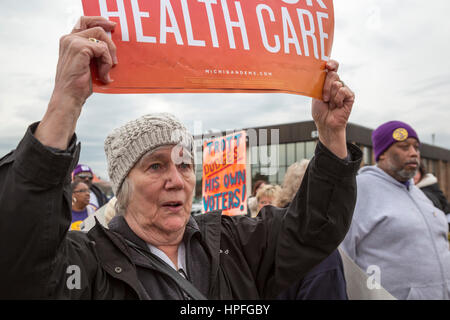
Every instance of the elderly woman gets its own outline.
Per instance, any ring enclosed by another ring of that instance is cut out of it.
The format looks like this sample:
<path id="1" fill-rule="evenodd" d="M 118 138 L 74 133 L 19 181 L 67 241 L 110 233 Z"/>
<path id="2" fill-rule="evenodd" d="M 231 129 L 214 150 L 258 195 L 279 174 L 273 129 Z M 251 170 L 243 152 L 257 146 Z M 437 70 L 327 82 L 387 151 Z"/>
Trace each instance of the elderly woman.
<path id="1" fill-rule="evenodd" d="M 331 254 L 322 261 L 306 274 L 302 280 L 292 285 L 287 291 L 282 293 L 279 297 L 281 299 L 311 300 L 348 300 L 347 287 L 344 272 L 343 262 L 338 250 L 334 250 Z M 293 200 L 301 185 L 309 163 L 309 159 L 303 159 L 290 165 L 286 172 L 283 180 L 281 189 L 275 201 L 275 205 L 282 208 L 287 208 Z"/>
<path id="2" fill-rule="evenodd" d="M 70 223 L 70 173 L 77 162 L 80 150 L 74 132 L 83 104 L 92 92 L 90 68 L 91 60 L 96 60 L 101 81 L 110 83 L 109 70 L 117 61 L 115 47 L 107 34 L 116 24 L 99 17 L 85 17 L 72 33 L 61 38 L 55 87 L 46 113 L 40 122 L 31 125 L 17 149 L 0 160 L 0 201 L 3 207 L 0 216 L 0 298 L 131 299 L 247 299 L 273 298 L 331 253 L 343 239 L 349 226 L 355 201 L 355 175 L 361 159 L 361 152 L 357 147 L 346 143 L 345 130 L 354 99 L 352 91 L 341 82 L 337 73 L 338 64 L 332 60 L 326 64 L 327 72 L 323 90 L 323 100 L 313 100 L 312 115 L 317 125 L 320 141 L 306 174 L 304 183 L 295 202 L 287 209 L 269 208 L 259 220 L 241 216 L 231 217 L 213 212 L 194 217 L 190 215 L 195 183 L 194 165 L 192 155 L 193 137 L 177 119 L 167 114 L 148 115 L 127 123 L 110 134 L 105 141 L 108 168 L 119 210 L 106 229 L 98 223 L 87 233 L 67 230 Z M 78 277 L 72 277 L 72 266 L 77 266 Z M 91 37 L 102 41 L 89 41 Z"/>
<path id="3" fill-rule="evenodd" d="M 275 205 L 279 207 L 283 208 L 287 207 L 294 197 L 298 190 L 300 186 L 309 163 L 309 159 L 302 159 L 300 162 L 296 162 L 289 166 L 284 177 L 281 189 L 275 201 Z"/>

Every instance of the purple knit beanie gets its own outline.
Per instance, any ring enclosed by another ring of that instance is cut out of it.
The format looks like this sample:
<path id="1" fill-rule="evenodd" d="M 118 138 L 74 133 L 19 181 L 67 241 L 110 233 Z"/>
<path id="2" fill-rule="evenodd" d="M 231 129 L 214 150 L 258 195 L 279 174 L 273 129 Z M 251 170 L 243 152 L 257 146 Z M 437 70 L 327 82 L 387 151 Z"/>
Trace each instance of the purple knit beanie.
<path id="1" fill-rule="evenodd" d="M 376 129 L 372 133 L 372 137 L 373 149 L 375 157 L 375 161 L 378 162 L 379 156 L 390 147 L 393 143 L 406 140 L 408 138 L 414 138 L 420 142 L 417 134 L 413 128 L 407 124 L 403 122 L 399 121 L 390 121 L 381 125 Z"/>

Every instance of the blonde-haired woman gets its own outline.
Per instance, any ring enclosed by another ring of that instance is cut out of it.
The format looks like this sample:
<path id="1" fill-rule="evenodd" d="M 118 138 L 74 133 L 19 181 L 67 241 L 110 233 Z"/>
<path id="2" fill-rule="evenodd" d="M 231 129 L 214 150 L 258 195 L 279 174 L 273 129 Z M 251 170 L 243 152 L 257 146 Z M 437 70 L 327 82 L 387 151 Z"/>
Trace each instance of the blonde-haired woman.
<path id="1" fill-rule="evenodd" d="M 294 197 L 300 186 L 304 175 L 309 163 L 309 159 L 304 159 L 299 162 L 296 162 L 289 167 L 284 177 L 282 185 L 281 190 L 275 202 L 275 205 L 282 208 L 287 207 Z"/>
<path id="2" fill-rule="evenodd" d="M 338 250 L 334 250 L 330 255 L 308 272 L 302 281 L 294 284 L 286 291 L 281 294 L 279 298 L 288 300 L 292 299 L 299 300 L 348 300 L 346 281 L 344 274 L 344 269 L 342 259 Z M 278 207 L 284 208 L 289 206 L 299 189 L 310 161 L 306 159 L 304 159 L 291 165 L 287 170 L 283 180 L 282 186 L 277 198 L 274 203 Z"/>
<path id="3" fill-rule="evenodd" d="M 267 205 L 274 205 L 276 200 L 279 196 L 281 189 L 278 185 L 274 185 L 266 184 L 257 191 L 256 197 L 258 208 L 258 214 L 262 207 L 263 207 Z"/>

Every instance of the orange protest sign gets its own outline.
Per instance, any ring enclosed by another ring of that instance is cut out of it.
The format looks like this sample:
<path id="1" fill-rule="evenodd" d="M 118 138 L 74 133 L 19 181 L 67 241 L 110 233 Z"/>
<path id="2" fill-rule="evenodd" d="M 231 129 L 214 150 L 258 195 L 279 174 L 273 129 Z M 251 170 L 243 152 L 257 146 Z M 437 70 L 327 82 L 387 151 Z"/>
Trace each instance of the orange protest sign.
<path id="1" fill-rule="evenodd" d="M 119 63 L 110 73 L 113 83 L 105 86 L 94 77 L 94 91 L 104 93 L 198 92 L 283 92 L 300 94 L 320 98 L 325 74 L 325 63 L 330 57 L 334 31 L 334 14 L 332 0 L 143 0 L 82 0 L 85 16 L 102 16 L 117 23 L 116 29 L 110 34 L 117 47 Z"/>
<path id="2" fill-rule="evenodd" d="M 207 212 L 215 210 L 223 210 L 222 213 L 228 215 L 247 214 L 246 183 L 246 135 L 245 130 L 225 136 L 204 141 L 203 150 L 202 198 L 203 206 L 203 212 Z"/>

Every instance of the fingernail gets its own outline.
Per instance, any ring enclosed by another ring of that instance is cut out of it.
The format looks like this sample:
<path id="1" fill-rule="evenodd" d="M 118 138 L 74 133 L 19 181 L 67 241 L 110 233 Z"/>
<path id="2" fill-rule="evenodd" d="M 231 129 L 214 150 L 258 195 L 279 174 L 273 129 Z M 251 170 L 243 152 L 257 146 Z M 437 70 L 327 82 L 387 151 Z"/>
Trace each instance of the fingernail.
<path id="1" fill-rule="evenodd" d="M 113 62 L 114 64 L 118 64 L 118 59 L 116 55 L 114 55 L 113 58 Z"/>

